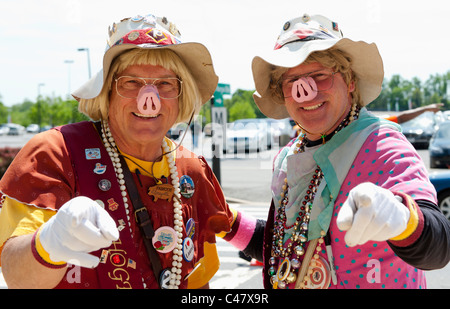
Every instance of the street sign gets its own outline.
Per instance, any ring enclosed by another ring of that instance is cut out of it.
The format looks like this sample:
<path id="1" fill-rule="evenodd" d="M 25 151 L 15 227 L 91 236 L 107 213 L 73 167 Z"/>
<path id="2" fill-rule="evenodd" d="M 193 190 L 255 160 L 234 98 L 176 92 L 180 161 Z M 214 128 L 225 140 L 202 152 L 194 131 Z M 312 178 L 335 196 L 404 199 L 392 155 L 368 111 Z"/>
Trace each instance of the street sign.
<path id="1" fill-rule="evenodd" d="M 228 84 L 223 84 L 219 83 L 214 93 L 214 106 L 218 107 L 222 107 L 224 106 L 223 97 L 224 94 L 231 94 L 230 85 Z"/>
<path id="2" fill-rule="evenodd" d="M 222 93 L 217 91 L 215 91 L 214 94 L 214 106 L 217 107 L 222 107 L 224 106 L 223 97 Z"/>
<path id="3" fill-rule="evenodd" d="M 226 140 L 227 115 L 227 109 L 224 107 L 212 107 L 211 110 L 211 122 L 213 123 L 212 128 L 214 129 L 213 131 L 212 142 L 217 145 L 217 144 L 221 144 L 221 145 L 223 149 L 224 143 Z"/>
<path id="4" fill-rule="evenodd" d="M 226 126 L 227 122 L 227 109 L 224 107 L 218 107 L 214 106 L 211 110 L 211 122 L 219 124 L 224 125 Z"/>
<path id="5" fill-rule="evenodd" d="M 231 94 L 230 85 L 228 84 L 223 84 L 219 83 L 216 88 L 214 95 L 214 99 L 210 102 L 214 103 L 211 106 L 211 116 L 213 132 L 212 141 L 211 145 L 213 157 L 212 158 L 212 164 L 213 172 L 220 184 L 221 179 L 220 170 L 220 154 L 225 144 L 226 138 L 227 115 L 227 111 L 224 106 L 223 97 L 224 94 Z M 222 133 L 221 135 L 217 135 L 218 131 L 213 128 L 218 127 Z"/>
<path id="6" fill-rule="evenodd" d="M 216 89 L 216 92 L 221 92 L 223 94 L 231 94 L 230 85 L 228 84 L 223 84 L 219 83 Z"/>
<path id="7" fill-rule="evenodd" d="M 221 153 L 225 146 L 226 137 L 227 115 L 227 109 L 224 107 L 218 107 L 214 104 L 211 108 L 212 134 L 212 142 L 211 144 L 213 157 L 212 158 L 212 170 L 220 184 L 221 178 L 221 174 L 220 161 Z"/>

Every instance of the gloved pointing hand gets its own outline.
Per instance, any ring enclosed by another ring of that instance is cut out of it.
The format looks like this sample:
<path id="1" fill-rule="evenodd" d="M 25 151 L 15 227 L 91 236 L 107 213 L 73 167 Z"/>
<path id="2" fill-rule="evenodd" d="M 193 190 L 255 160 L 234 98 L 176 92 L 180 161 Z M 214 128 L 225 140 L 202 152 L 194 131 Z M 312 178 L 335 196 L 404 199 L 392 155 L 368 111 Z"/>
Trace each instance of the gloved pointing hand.
<path id="1" fill-rule="evenodd" d="M 51 260 L 57 262 L 62 261 L 88 268 L 95 268 L 99 263 L 99 258 L 88 253 L 94 251 L 110 246 L 114 240 L 119 239 L 119 232 L 114 221 L 108 213 L 96 202 L 89 198 L 80 196 L 72 199 L 63 205 L 53 217 L 40 228 L 39 240 L 44 250 L 48 253 Z"/>
<path id="2" fill-rule="evenodd" d="M 371 183 L 364 183 L 358 185 L 351 190 L 347 199 L 339 212 L 337 219 L 337 224 L 339 229 L 347 232 L 345 236 L 345 240 L 348 246 L 361 245 L 369 241 L 383 241 L 388 240 L 399 235 L 406 229 L 410 215 L 410 210 L 396 198 L 392 192 Z"/>

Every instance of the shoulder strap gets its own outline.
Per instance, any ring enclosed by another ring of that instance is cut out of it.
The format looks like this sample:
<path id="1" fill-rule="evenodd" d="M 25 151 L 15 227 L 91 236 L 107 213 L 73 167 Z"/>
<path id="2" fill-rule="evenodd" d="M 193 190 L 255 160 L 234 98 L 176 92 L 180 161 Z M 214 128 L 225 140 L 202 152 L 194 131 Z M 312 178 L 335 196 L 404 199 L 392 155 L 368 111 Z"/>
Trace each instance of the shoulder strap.
<path id="1" fill-rule="evenodd" d="M 160 287 L 161 287 L 161 276 L 162 268 L 159 256 L 152 244 L 152 239 L 154 235 L 154 229 L 150 217 L 146 208 L 142 202 L 130 171 L 123 157 L 124 156 L 120 156 L 125 182 L 126 187 L 131 200 L 131 203 L 134 209 L 134 212 L 137 225 L 140 227 L 143 237 L 144 242 L 148 255 L 150 259 L 155 278 L 157 279 Z"/>
<path id="2" fill-rule="evenodd" d="M 92 122 L 82 122 L 55 128 L 62 133 L 72 162 L 77 184 L 76 195 L 81 195 L 86 196 L 94 200 L 102 201 L 105 209 L 115 221 L 117 226 L 121 226 L 121 222 L 128 222 L 125 207 L 119 186 L 111 160 L 102 142 L 101 137 Z M 137 253 L 133 241 L 130 228 L 127 226 L 122 226 L 123 228 L 120 233 L 120 239 L 113 243 L 111 247 L 103 249 L 93 253 L 94 255 L 104 257 L 102 261 L 96 269 L 98 275 L 101 288 L 143 288 L 142 277 L 138 267 L 135 268 L 127 267 L 128 263 L 137 260 Z M 104 191 L 99 188 L 101 181 L 110 183 L 110 188 Z M 104 167 L 103 173 L 95 172 L 97 165 Z M 126 272 L 129 276 L 117 276 L 115 273 Z"/>

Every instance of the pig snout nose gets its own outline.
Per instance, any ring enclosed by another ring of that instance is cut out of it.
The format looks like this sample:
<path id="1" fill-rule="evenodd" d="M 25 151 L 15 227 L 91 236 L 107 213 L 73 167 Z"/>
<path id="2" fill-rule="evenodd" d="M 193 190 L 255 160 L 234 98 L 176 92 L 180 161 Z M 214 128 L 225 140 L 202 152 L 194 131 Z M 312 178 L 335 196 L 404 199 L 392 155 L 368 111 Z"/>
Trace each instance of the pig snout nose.
<path id="1" fill-rule="evenodd" d="M 300 103 L 314 99 L 317 95 L 317 86 L 313 78 L 309 77 L 305 78 L 306 77 L 302 77 L 295 81 L 292 88 L 292 96 L 295 101 L 299 103 Z"/>
<path id="2" fill-rule="evenodd" d="M 156 116 L 159 113 L 161 106 L 160 98 L 158 90 L 154 85 L 147 85 L 141 89 L 138 95 L 137 100 L 137 107 L 140 113 L 144 115 Z"/>

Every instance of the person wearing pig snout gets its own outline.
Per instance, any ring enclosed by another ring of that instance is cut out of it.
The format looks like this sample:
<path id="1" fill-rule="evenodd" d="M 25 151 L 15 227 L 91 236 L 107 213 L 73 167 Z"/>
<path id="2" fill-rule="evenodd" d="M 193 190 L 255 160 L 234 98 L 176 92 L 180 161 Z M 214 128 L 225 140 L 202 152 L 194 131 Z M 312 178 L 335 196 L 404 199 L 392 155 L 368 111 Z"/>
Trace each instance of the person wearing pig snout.
<path id="1" fill-rule="evenodd" d="M 220 234 L 240 249 L 244 249 L 252 240 L 247 237 L 240 237 L 240 231 L 257 228 L 258 221 L 229 208 L 217 180 L 203 157 L 199 157 L 165 136 L 169 129 L 177 122 L 189 122 L 195 114 L 213 95 L 218 83 L 210 54 L 204 45 L 194 42 L 183 43 L 177 27 L 166 18 L 148 14 L 123 19 L 109 27 L 108 43 L 103 59 L 103 70 L 72 94 L 79 102 L 79 110 L 94 120 L 59 127 L 37 135 L 27 143 L 12 163 L 0 182 L 0 243 L 2 272 L 9 288 L 63 288 L 68 289 L 165 288 L 206 288 L 220 265 L 215 244 L 216 234 Z"/>
<path id="2" fill-rule="evenodd" d="M 365 107 L 380 94 L 384 74 L 382 59 L 375 44 L 344 38 L 338 23 L 320 15 L 305 15 L 286 21 L 273 51 L 253 58 L 252 67 L 256 90 L 254 97 L 255 103 L 267 117 L 278 119 L 291 117 L 301 129 L 301 134 L 280 151 L 274 160 L 272 184 L 272 202 L 266 225 L 264 250 L 264 287 L 280 289 L 303 288 L 427 288 L 423 270 L 442 268 L 449 262 L 450 225 L 437 206 L 436 191 L 428 179 L 426 167 L 413 147 L 402 134 L 399 125 L 373 116 Z"/>

